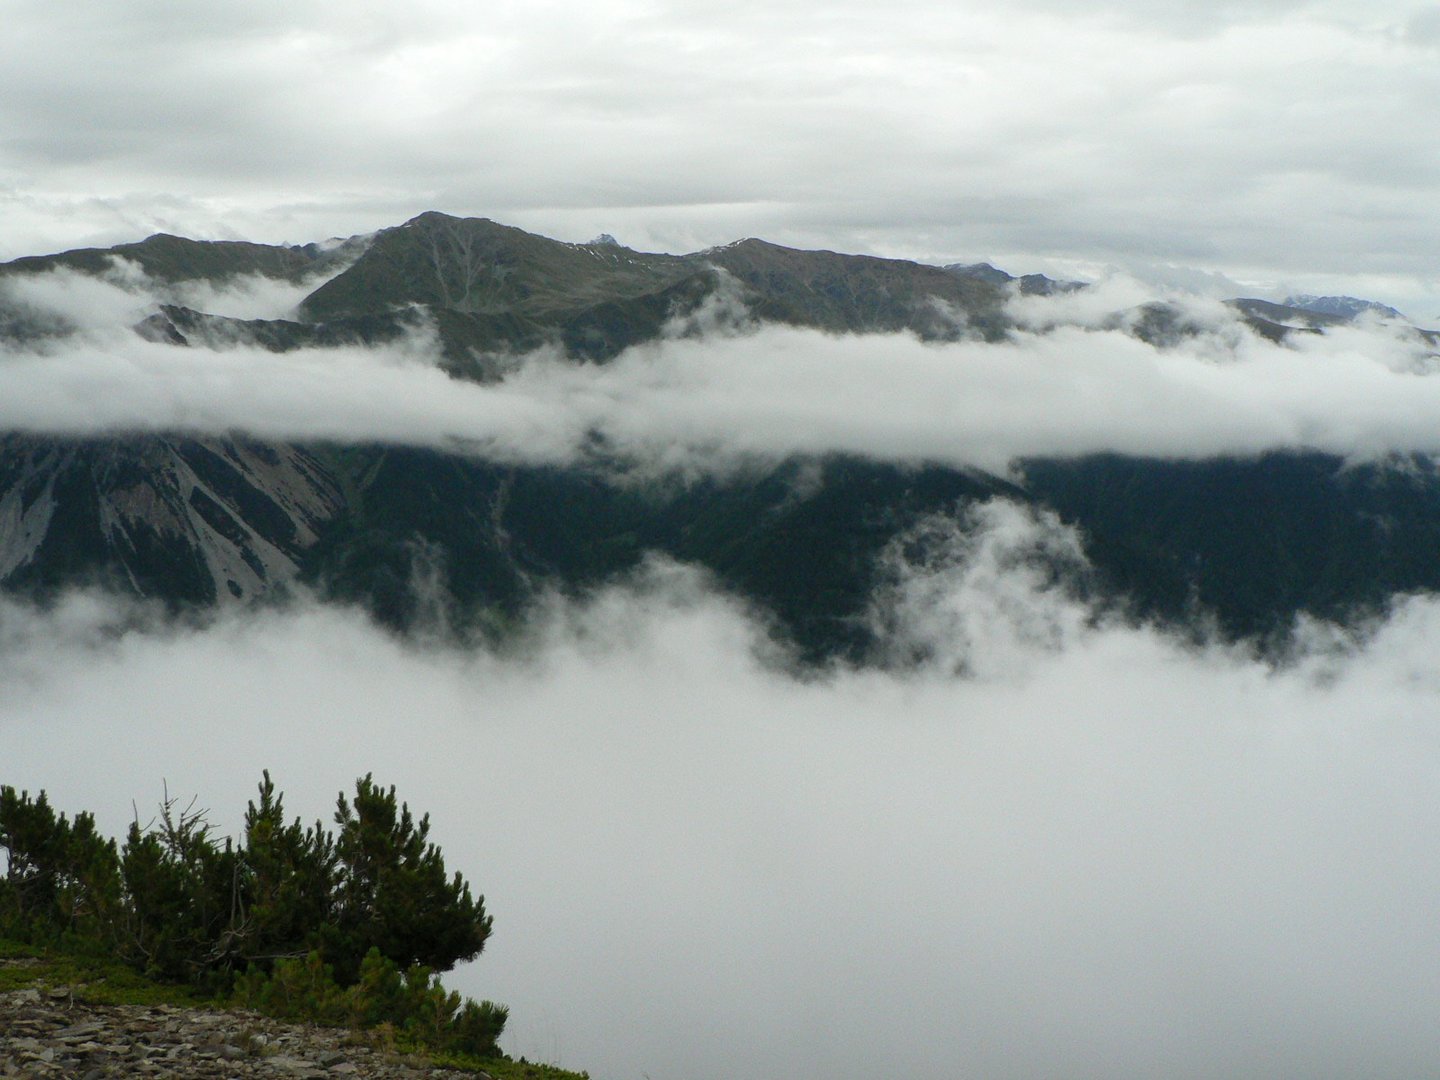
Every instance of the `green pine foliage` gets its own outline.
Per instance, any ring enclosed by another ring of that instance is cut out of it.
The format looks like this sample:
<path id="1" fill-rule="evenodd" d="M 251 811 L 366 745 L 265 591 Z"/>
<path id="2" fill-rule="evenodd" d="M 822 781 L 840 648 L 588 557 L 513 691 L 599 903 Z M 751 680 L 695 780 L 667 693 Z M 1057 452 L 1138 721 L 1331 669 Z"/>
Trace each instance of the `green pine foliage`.
<path id="1" fill-rule="evenodd" d="M 276 960 L 317 949 L 323 929 L 333 918 L 338 872 L 334 838 L 318 822 L 306 829 L 297 818 L 286 825 L 282 795 L 277 793 L 267 771 L 259 787 L 259 802 L 249 802 L 244 821 L 244 840 L 247 869 L 244 924 L 246 964 L 264 967 Z"/>
<path id="2" fill-rule="evenodd" d="M 419 963 L 403 969 L 373 946 L 362 960 L 357 980 L 344 988 L 337 983 L 334 966 L 324 963 L 318 952 L 277 962 L 267 975 L 255 969 L 237 979 L 233 1000 L 238 1004 L 277 1016 L 366 1029 L 384 1028 L 406 1043 L 434 1050 L 485 1058 L 499 1055 L 497 1042 L 509 1013 L 504 1006 L 470 1000 L 442 987 L 438 975 Z"/>
<path id="3" fill-rule="evenodd" d="M 56 816 L 43 792 L 37 797 L 0 785 L 0 848 L 6 859 L 0 885 L 0 937 L 46 947 L 115 955 L 148 977 L 189 985 L 212 996 L 233 993 L 239 1003 L 279 1015 L 363 1027 L 386 1026 L 413 1044 L 459 1054 L 495 1056 L 508 1011 L 490 1002 L 473 1002 L 443 988 L 436 974 L 481 954 L 492 921 L 460 873 L 448 874 L 440 849 L 429 840 L 430 824 L 369 775 L 357 781 L 353 801 L 340 794 L 334 819 L 339 833 L 285 819 L 283 801 L 267 771 L 245 815 L 242 842 L 217 841 L 204 811 L 165 796 L 156 819 L 145 827 L 134 821 L 122 847 L 96 833 L 92 815 Z"/>
<path id="4" fill-rule="evenodd" d="M 96 834 L 93 815 L 80 812 L 72 824 L 63 813 L 57 817 L 43 791 L 35 798 L 8 786 L 0 786 L 0 846 L 6 854 L 6 873 L 0 881 L 0 935 L 46 945 L 105 937 L 122 909 L 119 864 L 115 843 Z"/>
<path id="5" fill-rule="evenodd" d="M 340 829 L 335 848 L 338 870 L 333 930 L 321 947 L 347 983 L 357 977 L 363 959 L 373 949 L 405 968 L 416 964 L 447 971 L 455 962 L 478 957 L 491 930 L 491 921 L 458 873 L 449 879 L 439 849 L 428 841 L 429 815 L 415 821 L 406 805 L 396 803 L 395 789 L 381 790 L 369 775 L 358 781 L 353 805 L 340 795 L 335 820 Z"/>

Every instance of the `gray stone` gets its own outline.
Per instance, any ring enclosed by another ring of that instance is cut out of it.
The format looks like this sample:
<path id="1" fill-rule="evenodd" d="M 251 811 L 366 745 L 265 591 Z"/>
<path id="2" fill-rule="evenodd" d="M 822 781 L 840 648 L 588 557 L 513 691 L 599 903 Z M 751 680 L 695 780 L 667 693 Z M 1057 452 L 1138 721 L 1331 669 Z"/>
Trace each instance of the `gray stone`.
<path id="1" fill-rule="evenodd" d="M 99 1022 L 82 1023 L 64 1028 L 54 1033 L 52 1037 L 68 1042 L 83 1041 L 105 1030 L 105 1025 Z"/>

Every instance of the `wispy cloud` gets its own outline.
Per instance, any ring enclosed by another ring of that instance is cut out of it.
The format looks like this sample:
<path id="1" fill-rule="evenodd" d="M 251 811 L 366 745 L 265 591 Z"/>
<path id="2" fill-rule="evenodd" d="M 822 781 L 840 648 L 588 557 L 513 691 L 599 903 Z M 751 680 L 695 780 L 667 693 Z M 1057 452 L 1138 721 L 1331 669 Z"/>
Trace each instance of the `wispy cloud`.
<path id="1" fill-rule="evenodd" d="M 393 346 L 300 350 L 280 355 L 239 343 L 231 348 L 178 348 L 141 339 L 122 326 L 144 312 L 144 295 L 129 284 L 59 276 L 23 283 L 23 299 L 83 324 L 83 332 L 6 356 L 0 367 L 0 429 L 61 434 L 164 430 L 239 431 L 276 439 L 378 440 L 441 446 L 504 460 L 569 463 L 596 455 L 642 470 L 725 470 L 748 461 L 842 452 L 893 461 L 931 461 L 1003 472 L 1017 459 L 1103 452 L 1188 458 L 1304 448 L 1357 457 L 1440 450 L 1440 376 L 1432 346 L 1403 326 L 1374 322 L 1273 344 L 1251 333 L 1217 301 L 1170 297 L 1189 335 L 1160 348 L 1130 334 L 1146 292 L 1133 281 L 1056 299 L 1021 298 L 1013 305 L 1025 328 L 1001 342 L 927 343 L 902 335 L 836 336 L 775 325 L 674 336 L 631 349 L 608 365 L 577 364 L 543 350 L 524 358 L 504 381 L 489 386 L 457 382 L 438 369 L 436 343 L 423 328 Z"/>

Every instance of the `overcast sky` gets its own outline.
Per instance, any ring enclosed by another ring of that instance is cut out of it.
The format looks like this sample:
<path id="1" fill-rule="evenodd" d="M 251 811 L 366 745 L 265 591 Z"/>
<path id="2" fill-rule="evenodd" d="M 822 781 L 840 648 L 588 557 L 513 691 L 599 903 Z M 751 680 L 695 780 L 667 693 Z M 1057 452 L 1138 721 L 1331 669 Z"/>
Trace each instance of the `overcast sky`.
<path id="1" fill-rule="evenodd" d="M 787 244 L 945 261 L 991 259 L 1009 268 L 1087 275 L 1110 265 L 1174 275 L 1177 268 L 1225 273 L 1254 293 L 1274 288 L 1351 292 L 1391 302 L 1421 321 L 1439 319 L 1440 181 L 1440 6 L 1394 0 L 1220 2 L 1039 0 L 1022 5 L 928 0 L 802 2 L 597 0 L 588 3 L 288 0 L 86 3 L 75 0 L 0 0 L 0 257 L 134 239 L 156 232 L 300 242 L 395 224 L 426 208 L 494 218 L 571 241 L 608 231 L 638 249 L 691 250 L 754 234 Z"/>

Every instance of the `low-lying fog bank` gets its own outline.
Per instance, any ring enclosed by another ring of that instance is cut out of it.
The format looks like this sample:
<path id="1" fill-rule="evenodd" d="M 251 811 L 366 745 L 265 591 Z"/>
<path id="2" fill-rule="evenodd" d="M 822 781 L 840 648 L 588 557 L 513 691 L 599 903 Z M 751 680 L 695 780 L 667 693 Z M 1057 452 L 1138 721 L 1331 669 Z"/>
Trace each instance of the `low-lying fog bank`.
<path id="1" fill-rule="evenodd" d="M 799 681 L 774 662 L 750 616 L 683 569 L 656 566 L 645 579 L 540 613 L 524 647 L 500 656 L 396 641 L 350 611 L 314 606 L 222 617 L 202 629 L 169 626 L 90 594 L 47 611 L 0 606 L 0 712 L 6 784 L 48 789 L 59 808 L 91 810 L 115 834 L 169 792 L 198 795 L 222 830 L 234 829 L 263 767 L 271 770 L 293 814 L 328 818 L 337 792 L 368 771 L 432 817 L 446 860 L 485 894 L 497 928 L 484 957 L 451 977 L 458 989 L 512 1006 L 505 1049 L 615 1078 L 714 1080 L 735 1075 L 1185 1077 L 1256 1075 L 1411 1077 L 1440 1069 L 1437 914 L 1440 907 L 1440 682 L 1432 665 L 1440 603 L 1411 600 L 1358 646 L 1351 636 L 1313 627 L 1295 664 L 1277 672 L 1225 648 L 1187 649 L 1143 628 L 1087 624 L 1084 611 L 1039 578 L 989 575 L 983 543 L 969 557 L 912 572 L 886 606 L 887 627 L 930 661 L 912 671 L 843 671 Z M 1000 517 L 990 535 L 1032 532 L 1044 523 Z"/>

